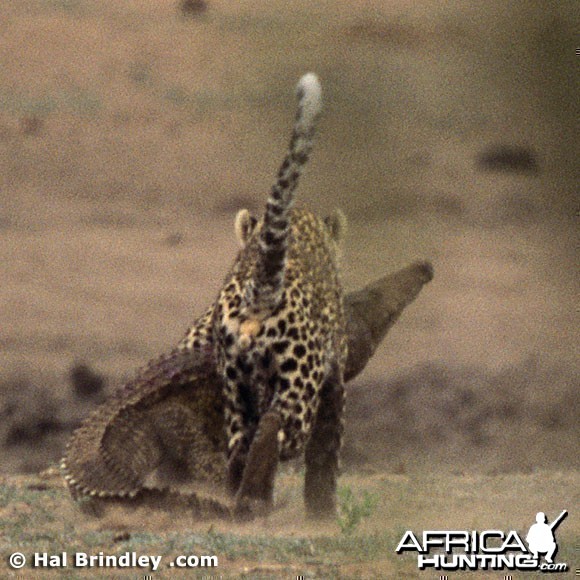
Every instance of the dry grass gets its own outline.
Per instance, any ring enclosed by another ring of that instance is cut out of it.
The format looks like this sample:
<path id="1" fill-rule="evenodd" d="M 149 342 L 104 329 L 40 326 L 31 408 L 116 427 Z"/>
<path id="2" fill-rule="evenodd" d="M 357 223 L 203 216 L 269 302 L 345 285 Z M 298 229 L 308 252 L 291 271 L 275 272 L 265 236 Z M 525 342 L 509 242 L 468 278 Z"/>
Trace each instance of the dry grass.
<path id="1" fill-rule="evenodd" d="M 55 576 L 92 577 L 98 573 L 133 576 L 148 569 L 81 569 L 70 565 L 74 553 L 119 555 L 128 551 L 143 555 L 160 555 L 164 558 L 157 577 L 176 577 L 177 569 L 167 566 L 178 555 L 217 555 L 218 569 L 206 569 L 198 573 L 228 577 L 281 578 L 302 574 L 314 578 L 373 578 L 430 577 L 428 572 L 419 573 L 414 555 L 396 555 L 395 549 L 405 530 L 412 529 L 417 533 L 425 529 L 484 529 L 517 530 L 523 537 L 539 508 L 553 517 L 565 507 L 572 508 L 579 484 L 577 473 L 545 472 L 523 475 L 479 476 L 440 474 L 399 476 L 380 472 L 372 476 L 346 475 L 341 478 L 341 485 L 347 486 L 359 500 L 365 492 L 375 495 L 378 503 L 349 536 L 341 532 L 337 521 L 318 525 L 305 520 L 301 500 L 301 477 L 287 473 L 280 477 L 276 510 L 272 516 L 247 524 L 228 524 L 218 521 L 193 522 L 186 513 L 162 512 L 145 508 L 110 507 L 98 517 L 82 513 L 69 497 L 57 473 L 48 471 L 40 476 L 6 477 L 0 484 L 0 524 L 4 539 L 0 557 L 0 573 L 6 577 L 10 572 L 5 560 L 13 551 L 20 551 L 29 557 L 35 552 L 58 554 L 65 551 L 69 554 L 69 567 L 52 571 Z M 578 521 L 573 512 L 557 532 L 560 549 L 557 560 L 574 566 L 574 548 L 579 538 Z M 26 577 L 46 577 L 48 570 L 25 567 Z M 183 578 L 196 571 L 183 571 Z"/>

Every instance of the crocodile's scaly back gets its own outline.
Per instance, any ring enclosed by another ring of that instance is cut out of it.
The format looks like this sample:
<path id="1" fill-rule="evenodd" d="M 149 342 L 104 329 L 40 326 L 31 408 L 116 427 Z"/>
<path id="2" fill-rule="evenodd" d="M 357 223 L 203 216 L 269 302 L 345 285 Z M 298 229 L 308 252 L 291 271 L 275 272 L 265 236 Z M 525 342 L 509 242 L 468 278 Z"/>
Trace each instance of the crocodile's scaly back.
<path id="1" fill-rule="evenodd" d="M 187 472 L 190 478 L 219 484 L 222 480 L 224 467 L 223 452 L 224 447 L 221 393 L 216 387 L 212 363 L 191 352 L 185 353 L 175 350 L 171 354 L 160 357 L 151 363 L 104 404 L 96 409 L 71 438 L 61 465 L 64 477 L 73 495 L 81 497 L 110 498 L 134 497 L 143 493 L 148 476 L 161 465 L 169 462 Z"/>

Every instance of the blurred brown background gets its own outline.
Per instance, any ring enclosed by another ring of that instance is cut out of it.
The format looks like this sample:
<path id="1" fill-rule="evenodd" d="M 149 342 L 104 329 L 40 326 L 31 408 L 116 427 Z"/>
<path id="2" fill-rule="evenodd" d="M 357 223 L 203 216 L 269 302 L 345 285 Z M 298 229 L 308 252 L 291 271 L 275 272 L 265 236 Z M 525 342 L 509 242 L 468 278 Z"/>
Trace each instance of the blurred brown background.
<path id="1" fill-rule="evenodd" d="M 316 70 L 324 84 L 325 110 L 312 160 L 299 190 L 299 201 L 323 213 L 340 205 L 350 221 L 344 256 L 344 281 L 348 290 L 420 257 L 434 261 L 435 277 L 396 325 L 363 375 L 349 386 L 346 467 L 390 470 L 482 470 L 489 473 L 578 468 L 578 110 L 577 3 L 563 0 L 557 3 L 489 1 L 257 2 L 208 0 L 204 10 L 176 0 L 0 0 L 0 271 L 0 440 L 3 471 L 35 470 L 58 458 L 70 430 L 101 396 L 98 372 L 111 390 L 152 357 L 173 347 L 189 324 L 213 298 L 236 250 L 232 218 L 241 206 L 260 211 L 288 141 L 294 110 L 293 87 L 302 73 Z M 90 369 L 76 367 L 76 396 L 69 370 L 82 362 Z"/>

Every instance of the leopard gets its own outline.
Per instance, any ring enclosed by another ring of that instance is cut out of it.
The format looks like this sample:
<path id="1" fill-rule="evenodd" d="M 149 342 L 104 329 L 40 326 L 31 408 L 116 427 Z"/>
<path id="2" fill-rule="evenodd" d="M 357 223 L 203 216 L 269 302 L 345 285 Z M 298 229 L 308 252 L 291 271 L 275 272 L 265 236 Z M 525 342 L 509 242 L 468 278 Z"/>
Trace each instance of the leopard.
<path id="1" fill-rule="evenodd" d="M 348 350 L 339 262 L 346 225 L 344 214 L 338 209 L 323 219 L 307 209 L 294 206 L 294 193 L 313 146 L 316 123 L 322 110 L 322 89 L 317 74 L 309 73 L 301 77 L 296 88 L 298 105 L 290 143 L 271 190 L 263 216 L 258 219 L 246 209 L 240 210 L 235 217 L 234 230 L 241 248 L 214 303 L 182 343 L 182 349 L 212 350 L 223 385 L 227 451 L 226 485 L 235 502 L 236 513 L 242 519 L 245 515 L 272 512 L 275 479 L 279 463 L 303 454 L 305 466 L 304 496 L 307 515 L 313 518 L 333 517 L 336 512 L 336 489 L 344 425 L 344 371 Z"/>

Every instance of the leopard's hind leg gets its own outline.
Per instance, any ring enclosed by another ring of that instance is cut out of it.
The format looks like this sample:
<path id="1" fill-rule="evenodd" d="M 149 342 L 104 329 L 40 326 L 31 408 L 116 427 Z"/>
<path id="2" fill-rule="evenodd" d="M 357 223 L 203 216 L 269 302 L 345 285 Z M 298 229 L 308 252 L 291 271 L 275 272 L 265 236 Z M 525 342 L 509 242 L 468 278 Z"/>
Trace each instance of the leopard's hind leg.
<path id="1" fill-rule="evenodd" d="M 336 489 L 339 466 L 339 456 L 344 428 L 343 423 L 343 413 L 345 401 L 345 393 L 342 372 L 335 366 L 330 375 L 325 379 L 320 392 L 320 402 L 310 438 L 307 444 L 305 452 L 305 462 L 306 466 L 304 495 L 307 514 L 310 518 L 333 518 L 336 514 Z"/>
<path id="2" fill-rule="evenodd" d="M 262 416 L 248 454 L 242 479 L 236 498 L 236 515 L 241 519 L 249 518 L 267 513 L 272 509 L 274 484 L 279 460 L 278 435 L 281 425 L 280 415 L 272 409 Z"/>

